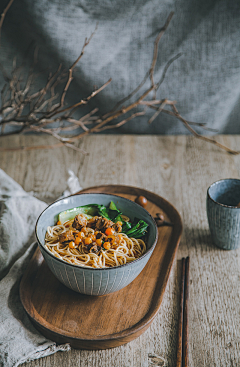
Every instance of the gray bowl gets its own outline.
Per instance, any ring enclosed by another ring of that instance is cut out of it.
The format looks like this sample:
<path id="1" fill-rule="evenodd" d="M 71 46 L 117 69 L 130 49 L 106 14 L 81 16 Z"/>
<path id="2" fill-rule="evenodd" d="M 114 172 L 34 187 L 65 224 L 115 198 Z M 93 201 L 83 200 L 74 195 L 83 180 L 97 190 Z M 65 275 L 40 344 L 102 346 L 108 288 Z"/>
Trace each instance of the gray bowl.
<path id="1" fill-rule="evenodd" d="M 45 260 L 52 272 L 58 279 L 62 283 L 69 288 L 77 292 L 90 295 L 105 295 L 119 290 L 125 287 L 135 279 L 143 269 L 147 263 L 156 245 L 158 237 L 158 232 L 156 224 L 153 218 L 144 208 L 132 201 L 115 195 L 87 193 L 72 196 L 56 201 L 45 209 L 38 218 L 35 229 L 37 241 L 41 252 Z M 103 268 L 101 269 L 89 268 L 68 263 L 54 256 L 45 246 L 45 236 L 48 226 L 55 225 L 59 213 L 65 210 L 75 207 L 93 203 L 107 205 L 113 200 L 121 212 L 132 218 L 136 217 L 143 220 L 149 224 L 149 228 L 146 253 L 141 257 L 130 263 L 112 268 Z"/>

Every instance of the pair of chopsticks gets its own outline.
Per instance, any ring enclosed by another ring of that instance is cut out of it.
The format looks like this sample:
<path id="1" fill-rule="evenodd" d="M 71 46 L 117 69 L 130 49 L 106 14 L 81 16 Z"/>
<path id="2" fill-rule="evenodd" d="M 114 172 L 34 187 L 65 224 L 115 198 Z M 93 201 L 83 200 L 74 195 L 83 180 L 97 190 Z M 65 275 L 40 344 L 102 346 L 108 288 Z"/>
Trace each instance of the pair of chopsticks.
<path id="1" fill-rule="evenodd" d="M 179 319 L 178 322 L 178 333 L 177 354 L 177 360 L 176 367 L 188 367 L 188 310 L 189 288 L 189 257 L 185 258 L 182 258 L 181 286 L 180 297 Z"/>

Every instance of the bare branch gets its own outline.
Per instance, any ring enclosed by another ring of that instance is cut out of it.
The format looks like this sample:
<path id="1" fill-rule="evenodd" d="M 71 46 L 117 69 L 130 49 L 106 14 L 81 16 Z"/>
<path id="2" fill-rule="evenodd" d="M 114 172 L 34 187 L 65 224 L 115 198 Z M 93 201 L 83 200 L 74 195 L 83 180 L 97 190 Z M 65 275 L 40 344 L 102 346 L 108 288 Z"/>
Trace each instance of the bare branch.
<path id="1" fill-rule="evenodd" d="M 172 108 L 175 113 L 176 117 L 182 121 L 186 127 L 195 137 L 213 144 L 217 146 L 231 154 L 235 155 L 239 155 L 240 151 L 236 151 L 229 148 L 221 144 L 215 140 L 211 138 L 206 137 L 199 134 L 190 126 L 189 125 L 187 121 L 180 115 L 175 105 L 172 105 Z"/>
<path id="2" fill-rule="evenodd" d="M 114 125 L 111 125 L 105 126 L 95 131 L 96 132 L 101 132 L 108 129 L 118 128 L 125 124 L 134 118 L 140 116 L 144 115 L 146 111 L 144 109 L 144 111 L 133 113 L 132 115 L 118 123 Z"/>
<path id="3" fill-rule="evenodd" d="M 151 124 L 155 119 L 161 112 L 165 106 L 167 102 L 167 100 L 164 100 L 157 109 L 157 110 L 153 116 L 149 119 L 148 123 Z"/>
<path id="4" fill-rule="evenodd" d="M 107 86 L 112 80 L 111 77 L 107 82 L 98 89 L 94 91 L 86 98 L 73 105 L 67 107 L 63 109 L 58 111 L 53 111 L 49 116 L 48 114 L 48 118 L 50 118 L 55 115 L 61 113 L 71 110 L 81 105 L 86 105 L 90 99 L 94 97 L 95 96 Z"/>
<path id="5" fill-rule="evenodd" d="M 118 108 L 125 102 L 135 95 L 141 89 L 148 79 L 150 76 L 152 87 L 155 87 L 153 76 L 155 68 L 158 52 L 158 48 L 159 42 L 161 38 L 165 32 L 175 12 L 171 12 L 169 15 L 167 20 L 165 24 L 160 31 L 154 43 L 154 48 L 153 57 L 150 69 L 147 72 L 144 77 L 142 81 L 131 93 L 116 104 L 111 112 L 115 111 Z M 107 115 L 103 116 L 107 118 Z"/>
<path id="6" fill-rule="evenodd" d="M 0 47 L 1 45 L 1 31 L 4 19 L 6 15 L 14 0 L 10 0 L 6 7 L 1 15 L 0 22 Z"/>
<path id="7" fill-rule="evenodd" d="M 153 59 L 152 62 L 149 72 L 151 83 L 152 87 L 155 87 L 154 78 L 154 72 L 158 54 L 158 48 L 159 42 L 161 38 L 165 32 L 174 14 L 174 12 L 171 12 L 169 15 L 165 24 L 160 31 L 155 40 L 154 45 Z M 155 95 L 153 99 L 156 99 L 156 95 Z"/>
<path id="8" fill-rule="evenodd" d="M 78 57 L 69 69 L 68 79 L 63 91 L 60 101 L 59 106 L 54 112 L 56 112 L 59 108 L 63 107 L 65 99 L 66 94 L 71 83 L 73 78 L 72 74 L 75 67 L 82 57 L 85 51 L 86 46 L 89 44 L 97 29 L 97 24 L 95 28 L 95 29 L 89 38 L 85 38 L 85 41 L 80 54 Z"/>
<path id="9" fill-rule="evenodd" d="M 143 105 L 147 106 L 156 111 L 160 110 L 158 109 L 160 108 L 154 105 L 163 103 L 164 100 L 157 100 L 159 101 L 153 100 L 151 101 L 141 101 L 140 104 Z M 186 120 L 186 122 L 190 125 L 194 125 L 199 127 L 207 131 L 215 132 L 216 134 L 217 130 L 206 126 L 206 123 L 199 123 Z M 170 115 L 174 117 L 177 117 L 175 113 L 172 111 L 167 110 L 163 108 L 162 107 L 161 112 Z M 175 105 L 176 103 L 176 101 L 165 100 L 166 101 L 166 105 Z"/>
<path id="10" fill-rule="evenodd" d="M 174 56 L 174 57 L 169 60 L 164 68 L 162 75 L 159 81 L 155 86 L 155 90 L 157 91 L 163 82 L 165 78 L 167 71 L 171 64 L 177 59 L 182 56 L 182 53 L 178 53 L 178 54 Z"/>

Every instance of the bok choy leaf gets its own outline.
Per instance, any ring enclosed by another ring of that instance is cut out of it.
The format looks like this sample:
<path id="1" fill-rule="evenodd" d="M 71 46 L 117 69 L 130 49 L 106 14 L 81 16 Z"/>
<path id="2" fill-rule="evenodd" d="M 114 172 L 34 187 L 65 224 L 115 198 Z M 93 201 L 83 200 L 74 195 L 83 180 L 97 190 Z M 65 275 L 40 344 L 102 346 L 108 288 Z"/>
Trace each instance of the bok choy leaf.
<path id="1" fill-rule="evenodd" d="M 142 237 L 146 234 L 148 226 L 148 225 L 145 221 L 141 220 L 139 220 L 136 224 L 131 227 L 131 229 L 130 229 L 125 232 L 124 233 L 129 237 L 133 237 L 137 239 Z"/>

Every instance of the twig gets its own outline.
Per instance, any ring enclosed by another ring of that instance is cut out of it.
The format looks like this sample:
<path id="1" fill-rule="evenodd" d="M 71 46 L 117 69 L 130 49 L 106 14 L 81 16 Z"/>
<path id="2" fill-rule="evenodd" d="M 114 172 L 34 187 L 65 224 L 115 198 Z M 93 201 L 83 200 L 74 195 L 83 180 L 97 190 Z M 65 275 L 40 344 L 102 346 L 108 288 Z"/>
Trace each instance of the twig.
<path id="1" fill-rule="evenodd" d="M 4 19 L 6 15 L 6 14 L 11 6 L 14 0 L 10 0 L 6 7 L 1 15 L 0 22 L 0 47 L 1 45 L 1 31 Z"/>
<path id="2" fill-rule="evenodd" d="M 153 116 L 149 119 L 148 123 L 151 124 L 155 119 L 161 112 L 165 106 L 167 102 L 167 100 L 164 100 L 157 109 L 157 110 Z"/>
<path id="3" fill-rule="evenodd" d="M 217 130 L 206 126 L 206 123 L 199 123 L 185 120 L 190 125 L 194 125 L 199 127 L 205 130 L 213 132 L 217 132 Z M 139 104 L 146 105 L 152 109 L 158 111 L 158 107 L 154 105 L 155 103 L 155 101 L 143 101 Z M 167 110 L 163 108 L 161 112 L 178 118 L 178 116 L 172 111 Z M 168 99 L 167 105 L 176 104 L 176 101 L 169 101 Z M 157 101 L 160 103 L 162 103 L 162 101 Z"/>
<path id="4" fill-rule="evenodd" d="M 90 99 L 94 97 L 95 96 L 107 86 L 112 80 L 112 78 L 110 78 L 107 82 L 98 89 L 92 92 L 87 98 L 83 99 L 77 103 L 73 105 L 67 107 L 61 110 L 57 111 L 55 109 L 55 113 L 54 111 L 49 115 L 46 117 L 50 118 L 57 113 L 62 113 L 73 109 L 80 106 L 81 105 L 86 105 Z"/>
<path id="5" fill-rule="evenodd" d="M 59 109 L 59 108 L 63 107 L 65 99 L 66 94 L 73 79 L 73 78 L 72 74 L 75 67 L 78 63 L 79 61 L 82 57 L 84 53 L 86 46 L 89 44 L 97 29 L 97 24 L 95 28 L 95 29 L 92 33 L 89 38 L 85 38 L 85 41 L 80 54 L 78 57 L 69 69 L 68 79 L 65 86 L 61 97 L 59 106 L 51 113 L 53 113 L 57 112 Z M 47 117 L 51 117 L 53 115 L 51 114 Z M 63 111 L 60 112 L 64 112 L 64 109 Z M 73 108 L 75 107 L 74 105 Z"/>
<path id="6" fill-rule="evenodd" d="M 168 69 L 172 63 L 180 57 L 182 56 L 182 53 L 179 53 L 173 57 L 169 60 L 164 68 L 162 75 L 160 79 L 156 85 L 155 88 L 155 90 L 159 89 L 159 88 L 163 82 L 165 78 L 166 74 L 168 70 Z"/>
<path id="7" fill-rule="evenodd" d="M 153 89 L 156 87 L 154 81 L 154 72 L 157 58 L 158 52 L 158 48 L 159 42 L 161 38 L 165 32 L 174 14 L 174 12 L 171 12 L 168 17 L 166 22 L 162 29 L 160 31 L 158 35 L 155 40 L 154 45 L 153 59 L 152 62 L 149 72 L 149 74 L 151 82 Z M 156 99 L 156 90 L 155 91 L 153 100 L 154 99 Z"/>
<path id="8" fill-rule="evenodd" d="M 171 105 L 172 108 L 175 113 L 175 116 L 181 120 L 189 131 L 197 138 L 208 142 L 213 144 L 233 155 L 238 155 L 240 152 L 240 151 L 236 151 L 229 148 L 221 144 L 215 140 L 199 134 L 192 128 L 189 124 L 179 113 L 175 105 Z"/>
<path id="9" fill-rule="evenodd" d="M 160 41 L 161 38 L 165 32 L 175 12 L 171 12 L 169 15 L 165 24 L 160 31 L 154 43 L 154 49 L 152 62 L 150 68 L 145 75 L 142 81 L 129 95 L 125 97 L 116 104 L 113 109 L 112 112 L 116 110 L 118 108 L 125 102 L 135 95 L 143 86 L 146 82 L 149 77 L 150 77 L 153 89 L 155 86 L 153 79 L 153 76 L 155 68 L 158 52 L 158 45 Z M 107 117 L 107 115 L 104 116 Z"/>
<path id="10" fill-rule="evenodd" d="M 143 111 L 134 113 L 132 115 L 125 119 L 114 125 L 103 126 L 103 127 L 95 131 L 96 132 L 101 132 L 108 129 L 118 128 L 131 120 L 136 117 L 141 116 L 145 114 L 146 110 Z"/>

